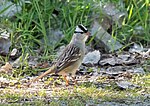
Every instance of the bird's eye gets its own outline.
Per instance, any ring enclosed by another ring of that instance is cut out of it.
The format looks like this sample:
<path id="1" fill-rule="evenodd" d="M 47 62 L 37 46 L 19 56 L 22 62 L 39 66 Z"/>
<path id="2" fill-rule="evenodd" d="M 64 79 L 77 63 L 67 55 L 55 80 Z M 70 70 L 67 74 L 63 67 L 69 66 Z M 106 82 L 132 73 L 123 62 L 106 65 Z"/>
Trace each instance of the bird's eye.
<path id="1" fill-rule="evenodd" d="M 78 33 L 83 34 L 85 32 L 80 32 L 76 31 L 73 33 Z"/>

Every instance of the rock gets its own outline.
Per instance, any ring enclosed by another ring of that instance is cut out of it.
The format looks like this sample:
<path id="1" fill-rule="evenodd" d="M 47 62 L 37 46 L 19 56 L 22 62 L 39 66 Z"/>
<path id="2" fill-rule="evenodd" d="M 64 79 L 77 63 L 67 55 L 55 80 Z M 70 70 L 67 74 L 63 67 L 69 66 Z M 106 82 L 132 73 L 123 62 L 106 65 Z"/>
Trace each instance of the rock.
<path id="1" fill-rule="evenodd" d="M 98 62 L 100 59 L 100 52 L 98 50 L 94 50 L 96 51 L 90 52 L 87 54 L 85 56 L 82 63 L 85 65 L 89 66 L 93 66 L 98 63 Z"/>
<path id="2" fill-rule="evenodd" d="M 147 51 L 142 53 L 142 57 L 148 59 L 150 59 L 150 47 Z"/>
<path id="3" fill-rule="evenodd" d="M 12 3 L 11 1 L 5 0 L 1 0 L 0 3 L 0 10 L 3 11 L 0 15 L 0 17 L 10 17 L 14 16 L 14 15 L 22 10 L 20 3 L 16 4 Z M 19 5 L 18 6 L 18 4 L 19 4 Z"/>
<path id="4" fill-rule="evenodd" d="M 143 68 L 141 67 L 137 68 L 136 66 L 135 68 L 128 66 L 116 66 L 112 67 L 113 66 L 109 67 L 104 70 L 107 70 L 102 72 L 105 73 L 109 75 L 115 75 L 115 76 L 123 73 L 126 72 L 137 74 L 145 74 L 145 72 Z"/>
<path id="5" fill-rule="evenodd" d="M 95 45 L 100 46 L 100 48 L 104 48 L 107 50 L 105 51 L 111 52 L 119 49 L 123 47 L 123 45 L 119 42 L 117 41 L 113 38 L 112 37 L 109 33 L 105 30 L 104 29 L 97 21 L 94 21 L 94 22 L 91 33 L 93 34 L 91 35 L 95 35 L 95 37 L 96 41 L 100 41 Z"/>
<path id="6" fill-rule="evenodd" d="M 40 65 L 39 66 L 40 63 L 38 61 L 39 58 L 35 56 L 29 56 L 23 57 L 25 56 L 19 56 L 16 60 L 12 62 L 13 67 L 15 68 L 19 68 L 20 66 L 24 66 L 24 61 L 26 60 L 28 62 L 28 66 L 32 68 L 38 67 L 39 69 Z"/>
<path id="7" fill-rule="evenodd" d="M 120 89 L 133 89 L 141 87 L 139 86 L 127 81 L 120 81 L 116 82 L 116 83 Z"/>
<path id="8" fill-rule="evenodd" d="M 128 61 L 129 58 L 130 60 L 131 55 L 127 54 L 122 54 L 118 55 L 118 57 L 119 58 L 123 61 Z"/>
<path id="9" fill-rule="evenodd" d="M 0 28 L 0 54 L 5 55 L 7 55 L 9 53 L 9 49 L 11 45 L 11 42 L 9 38 L 10 37 L 10 33 L 4 29 Z"/>
<path id="10" fill-rule="evenodd" d="M 102 66 L 106 66 L 111 65 L 112 66 L 125 64 L 123 65 L 126 65 L 139 64 L 139 60 L 137 59 L 136 59 L 135 55 L 125 54 L 119 54 L 118 56 L 114 56 L 116 55 L 112 56 L 103 58 L 102 56 L 102 58 L 99 62 L 99 65 Z M 142 62 L 141 60 L 140 63 Z"/>
<path id="11" fill-rule="evenodd" d="M 113 66 L 118 63 L 119 62 L 117 62 L 115 57 L 111 57 L 111 58 L 104 59 L 99 61 L 99 65 L 103 66 L 106 65 L 112 65 Z"/>
<path id="12" fill-rule="evenodd" d="M 22 61 L 22 56 L 21 56 L 17 58 L 12 64 L 14 68 L 19 68 L 22 63 L 21 59 Z"/>
<path id="13" fill-rule="evenodd" d="M 62 54 L 64 49 L 65 49 L 66 46 L 62 45 L 64 46 L 60 46 L 57 50 L 57 54 L 56 52 L 57 55 L 56 56 L 57 58 Z"/>
<path id="14" fill-rule="evenodd" d="M 57 30 L 49 29 L 51 30 L 47 30 L 47 39 L 49 39 L 47 43 L 46 41 L 47 45 L 48 45 L 52 47 L 56 46 L 59 42 L 60 43 L 61 40 L 64 36 L 63 32 L 59 30 L 55 29 Z M 40 40 L 43 42 L 45 42 L 44 39 L 44 38 Z"/>
<path id="15" fill-rule="evenodd" d="M 139 45 L 136 43 L 135 43 L 130 47 L 129 51 L 130 53 L 135 54 L 135 53 L 139 54 L 140 57 L 146 59 L 150 59 L 150 48 L 145 48 L 141 45 Z"/>
<path id="16" fill-rule="evenodd" d="M 124 72 L 125 72 L 125 68 L 128 68 L 126 67 L 120 66 L 117 66 L 113 67 L 108 67 L 106 70 L 106 74 L 111 75 L 115 75 L 115 76 L 120 74 Z"/>
<path id="17" fill-rule="evenodd" d="M 143 68 L 141 67 L 137 68 L 134 68 L 133 72 L 135 73 L 144 74 L 145 74 L 145 72 Z"/>
<path id="18" fill-rule="evenodd" d="M 104 28 L 104 30 L 108 31 L 107 30 L 111 29 L 112 24 L 113 24 L 111 19 L 107 16 L 104 16 L 101 22 L 100 21 L 100 25 Z"/>
<path id="19" fill-rule="evenodd" d="M 9 39 L 5 39 L 1 38 L 3 39 L 0 38 L 0 54 L 5 55 L 7 55 L 9 53 L 9 49 L 11 45 L 11 43 Z"/>
<path id="20" fill-rule="evenodd" d="M 38 59 L 38 57 L 30 56 L 29 55 L 28 61 L 28 65 L 33 68 L 34 67 L 35 67 L 39 64 Z"/>
<path id="21" fill-rule="evenodd" d="M 123 45 L 111 36 L 112 31 L 112 27 L 114 24 L 119 27 L 123 26 L 122 25 L 122 24 L 124 17 L 128 14 L 126 13 L 121 11 L 116 7 L 115 6 L 115 5 L 111 3 L 107 3 L 107 4 L 103 6 L 101 11 L 102 11 L 101 17 L 97 16 L 99 18 L 95 18 L 94 16 L 95 20 L 94 23 L 92 27 L 92 35 L 96 36 L 95 37 L 94 39 L 96 43 L 96 48 L 104 49 L 103 50 L 103 51 L 108 52 L 112 52 L 117 50 L 123 47 Z"/>
<path id="22" fill-rule="evenodd" d="M 142 45 L 137 45 L 139 44 L 135 43 L 133 45 L 129 50 L 130 53 L 137 53 L 142 54 L 142 52 L 146 50 L 145 47 L 144 49 Z"/>
<path id="23" fill-rule="evenodd" d="M 15 56 L 16 55 L 18 50 L 15 48 L 11 51 L 10 56 Z"/>
<path id="24" fill-rule="evenodd" d="M 111 18 L 113 22 L 119 26 L 120 28 L 122 25 L 123 20 L 126 15 L 126 13 L 125 12 L 121 12 L 118 8 L 117 10 L 117 6 L 116 8 L 115 5 L 111 3 L 107 3 L 109 4 L 104 5 L 103 10 L 104 14 L 105 14 Z"/>
<path id="25" fill-rule="evenodd" d="M 133 31 L 133 35 L 143 35 L 144 34 L 144 30 L 143 26 L 135 26 L 134 30 Z"/>

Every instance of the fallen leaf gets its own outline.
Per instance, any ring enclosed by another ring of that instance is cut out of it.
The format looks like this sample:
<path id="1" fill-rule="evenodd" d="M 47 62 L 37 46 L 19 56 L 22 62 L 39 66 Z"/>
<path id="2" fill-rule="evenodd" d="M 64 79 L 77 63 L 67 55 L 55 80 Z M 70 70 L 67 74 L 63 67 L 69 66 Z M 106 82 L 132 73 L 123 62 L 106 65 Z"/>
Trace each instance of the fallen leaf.
<path id="1" fill-rule="evenodd" d="M 12 65 L 8 63 L 10 62 L 6 62 L 6 64 L 0 68 L 0 73 L 11 73 L 12 71 Z"/>

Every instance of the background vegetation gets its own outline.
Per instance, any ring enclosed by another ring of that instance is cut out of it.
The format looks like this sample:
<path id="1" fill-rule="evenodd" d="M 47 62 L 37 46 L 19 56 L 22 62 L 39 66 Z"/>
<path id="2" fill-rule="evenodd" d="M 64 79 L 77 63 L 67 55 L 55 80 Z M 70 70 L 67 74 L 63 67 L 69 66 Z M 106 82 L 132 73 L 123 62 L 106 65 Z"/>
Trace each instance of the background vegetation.
<path id="1" fill-rule="evenodd" d="M 127 44 L 133 42 L 137 42 L 142 43 L 142 45 L 148 46 L 150 41 L 149 30 L 149 0 L 128 0 L 122 1 L 116 0 L 110 1 L 112 0 L 86 0 L 88 1 L 82 0 L 43 0 L 42 2 L 39 0 L 34 0 L 27 2 L 22 2 L 19 0 L 14 0 L 13 2 L 17 5 L 21 5 L 22 9 L 21 13 L 16 14 L 13 18 L 9 19 L 4 17 L 1 19 L 1 23 L 5 23 L 3 24 L 10 27 L 14 30 L 13 31 L 11 35 L 12 48 L 15 47 L 22 50 L 23 53 L 29 53 L 35 54 L 33 50 L 37 49 L 42 46 L 44 47 L 43 50 L 43 56 L 50 55 L 52 54 L 54 49 L 61 43 L 63 43 L 67 44 L 69 41 L 76 25 L 80 23 L 84 24 L 85 25 L 90 29 L 90 27 L 93 21 L 97 15 L 100 16 L 103 14 L 101 7 L 107 3 L 112 2 L 117 6 L 120 7 L 121 12 L 122 11 L 126 11 L 128 15 L 125 18 L 122 24 L 123 26 L 120 28 L 114 25 L 112 31 L 112 35 L 117 37 L 123 44 Z M 65 36 L 64 38 L 59 40 L 61 41 L 56 45 L 50 45 L 49 47 L 48 43 L 50 39 L 47 38 L 47 31 L 50 29 L 58 29 L 62 30 Z M 44 42 L 39 41 L 42 37 L 44 40 Z M 124 6 L 120 6 L 121 4 L 122 2 Z M 139 31 L 139 34 L 134 32 Z M 3 12 L 2 10 L 1 13 Z"/>

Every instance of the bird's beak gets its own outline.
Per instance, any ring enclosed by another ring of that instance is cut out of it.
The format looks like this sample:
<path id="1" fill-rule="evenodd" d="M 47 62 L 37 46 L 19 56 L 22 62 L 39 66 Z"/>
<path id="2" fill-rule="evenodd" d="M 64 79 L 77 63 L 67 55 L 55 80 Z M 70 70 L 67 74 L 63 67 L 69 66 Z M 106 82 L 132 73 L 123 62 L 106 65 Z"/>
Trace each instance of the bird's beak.
<path id="1" fill-rule="evenodd" d="M 89 36 L 92 34 L 89 32 L 87 32 L 86 35 Z"/>

